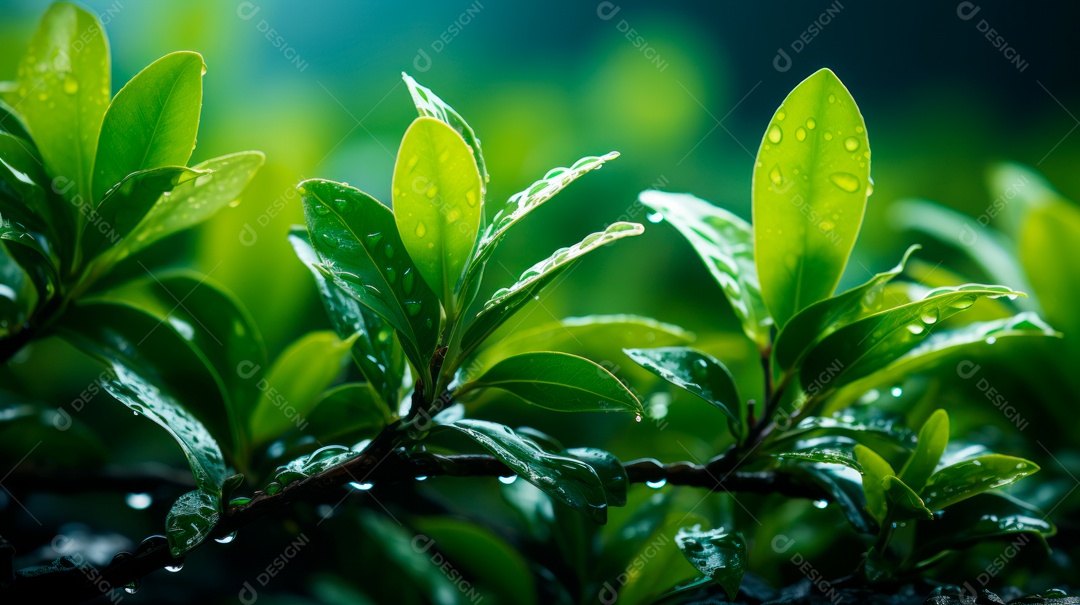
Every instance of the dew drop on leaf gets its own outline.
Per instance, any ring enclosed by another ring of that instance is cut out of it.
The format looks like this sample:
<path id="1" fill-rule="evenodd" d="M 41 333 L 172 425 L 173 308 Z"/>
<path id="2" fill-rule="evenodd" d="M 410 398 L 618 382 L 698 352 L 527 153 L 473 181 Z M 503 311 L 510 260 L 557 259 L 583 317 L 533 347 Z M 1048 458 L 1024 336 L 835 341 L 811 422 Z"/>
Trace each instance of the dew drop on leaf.
<path id="1" fill-rule="evenodd" d="M 855 137 L 849 137 L 845 139 L 844 144 L 846 150 L 852 152 L 856 151 L 859 147 L 860 143 Z"/>
<path id="2" fill-rule="evenodd" d="M 359 491 L 367 491 L 373 488 L 373 483 L 369 482 L 349 482 L 349 486 Z"/>
<path id="3" fill-rule="evenodd" d="M 336 237 L 329 233 L 323 232 L 320 236 L 321 241 L 327 246 L 331 248 L 336 248 L 340 246 L 339 242 Z"/>
<path id="4" fill-rule="evenodd" d="M 516 475 L 510 475 L 506 476 L 501 476 L 497 479 L 502 483 L 506 485 L 512 484 L 517 480 L 518 476 Z"/>
<path id="5" fill-rule="evenodd" d="M 181 571 L 183 568 L 183 561 L 177 561 L 176 563 L 169 565 L 164 566 L 164 569 L 169 572 L 175 573 Z"/>
<path id="6" fill-rule="evenodd" d="M 427 231 L 425 226 L 422 222 L 418 222 L 416 228 L 414 232 L 418 238 L 423 238 L 426 234 Z"/>
<path id="7" fill-rule="evenodd" d="M 838 187 L 846 192 L 853 193 L 859 190 L 861 183 L 855 175 L 845 172 L 837 172 L 830 175 L 831 182 Z"/>
<path id="8" fill-rule="evenodd" d="M 237 536 L 237 532 L 234 531 L 227 535 L 216 538 L 215 539 L 216 542 L 222 544 L 227 544 L 233 542 Z"/>
<path id="9" fill-rule="evenodd" d="M 657 224 L 663 221 L 663 215 L 658 212 L 650 213 L 645 218 L 651 223 Z"/>
<path id="10" fill-rule="evenodd" d="M 767 132 L 767 139 L 774 144 L 777 144 L 781 142 L 783 134 L 781 129 L 776 123 L 770 126 Z"/>

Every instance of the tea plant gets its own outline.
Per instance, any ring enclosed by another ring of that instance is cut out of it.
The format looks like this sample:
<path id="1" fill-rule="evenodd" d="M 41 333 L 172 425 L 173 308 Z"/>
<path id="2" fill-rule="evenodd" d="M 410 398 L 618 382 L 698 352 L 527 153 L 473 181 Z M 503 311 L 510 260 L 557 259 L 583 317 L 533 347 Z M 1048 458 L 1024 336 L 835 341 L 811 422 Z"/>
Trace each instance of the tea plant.
<path id="1" fill-rule="evenodd" d="M 303 335 L 271 364 L 248 313 L 225 292 L 188 273 L 108 280 L 110 268 L 162 237 L 190 227 L 239 195 L 263 159 L 258 153 L 238 154 L 186 168 L 200 114 L 202 59 L 192 53 L 169 54 L 141 72 L 108 103 L 107 46 L 99 23 L 83 10 L 60 2 L 47 12 L 0 115 L 0 210 L 3 214 L 4 359 L 35 338 L 58 334 L 106 364 L 103 386 L 116 400 L 167 430 L 188 458 L 196 488 L 177 500 L 165 520 L 166 538 L 153 537 L 99 569 L 63 557 L 44 569 L 3 570 L 7 594 L 94 598 L 107 586 L 137 590 L 140 577 L 163 566 L 178 569 L 184 557 L 211 538 L 230 543 L 244 525 L 276 509 L 347 489 L 372 492 L 437 476 L 500 476 L 508 505 L 522 513 L 530 546 L 565 558 L 571 577 L 537 572 L 504 540 L 466 527 L 457 530 L 488 545 L 491 568 L 474 573 L 517 577 L 525 602 L 539 579 L 554 602 L 592 601 L 598 593 L 635 603 L 718 586 L 734 600 L 747 570 L 753 528 L 735 523 L 714 527 L 661 492 L 601 531 L 611 508 L 628 505 L 631 484 L 670 485 L 834 501 L 866 548 L 847 555 L 862 581 L 876 583 L 908 579 L 971 543 L 1021 533 L 1048 537 L 1055 528 L 1029 505 L 994 490 L 1040 470 L 1035 463 L 951 439 L 945 410 L 929 413 L 917 434 L 874 406 L 881 391 L 987 339 L 1055 336 L 1032 311 L 965 325 L 951 319 L 981 300 L 1024 296 L 1007 286 L 970 284 L 926 288 L 896 282 L 914 246 L 897 266 L 837 295 L 872 187 L 867 129 L 852 96 L 831 71 L 822 69 L 798 85 L 775 111 L 753 167 L 753 224 L 691 195 L 646 190 L 639 200 L 678 230 L 704 261 L 759 355 L 765 399 L 748 402 L 722 360 L 686 345 L 692 337 L 678 327 L 635 316 L 592 316 L 555 324 L 575 340 L 619 342 L 634 363 L 714 407 L 727 421 L 731 446 L 704 464 L 622 461 L 603 449 L 564 446 L 552 435 L 472 417 L 483 400 L 492 405 L 528 404 L 552 412 L 626 412 L 626 432 L 648 413 L 633 390 L 596 361 L 567 352 L 548 326 L 495 340 L 490 336 L 588 253 L 644 231 L 639 224 L 618 222 L 544 258 L 484 300 L 478 297 L 491 256 L 526 217 L 578 178 L 616 157 L 615 152 L 557 168 L 491 211 L 481 142 L 458 112 L 407 75 L 403 78 L 419 115 L 405 131 L 393 170 L 390 207 L 347 184 L 312 178 L 299 184 L 306 224 L 288 235 L 300 261 L 309 268 L 333 329 Z M 632 567 L 656 533 L 667 533 L 689 565 Z M 400 527 L 365 517 L 390 558 L 409 538 Z M 97 42 L 73 52 L 81 29 L 93 29 Z M 438 521 L 410 519 L 434 532 Z M 174 306 L 178 287 L 190 295 Z"/>

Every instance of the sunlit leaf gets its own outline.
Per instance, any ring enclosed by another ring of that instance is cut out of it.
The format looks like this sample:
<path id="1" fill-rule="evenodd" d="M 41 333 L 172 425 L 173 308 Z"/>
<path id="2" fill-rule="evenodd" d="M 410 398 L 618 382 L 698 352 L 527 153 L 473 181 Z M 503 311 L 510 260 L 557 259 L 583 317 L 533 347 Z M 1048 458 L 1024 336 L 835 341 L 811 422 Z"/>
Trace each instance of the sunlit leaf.
<path id="1" fill-rule="evenodd" d="M 891 465 L 871 449 L 860 444 L 854 447 L 853 452 L 861 467 L 864 476 L 862 482 L 863 490 L 866 500 L 868 513 L 880 524 L 884 521 L 887 511 L 887 501 L 883 483 L 885 478 L 896 474 Z"/>
<path id="2" fill-rule="evenodd" d="M 782 328 L 796 314 L 813 303 L 831 296 L 843 272 L 860 228 L 870 188 L 870 152 L 864 121 L 852 96 L 832 71 L 822 68 L 797 85 L 776 111 L 762 140 L 753 174 L 753 208 L 754 254 L 764 300 L 778 327 Z"/>
<path id="3" fill-rule="evenodd" d="M 734 600 L 746 569 L 746 544 L 740 534 L 727 532 L 722 528 L 704 531 L 699 524 L 691 527 L 681 528 L 675 538 L 676 543 L 683 554 L 697 570 L 711 578 L 723 587 L 729 599 Z"/>
<path id="4" fill-rule="evenodd" d="M 939 510 L 983 492 L 1007 485 L 1038 471 L 1040 467 L 1033 462 L 1020 458 L 996 454 L 990 454 L 959 462 L 937 471 L 930 477 L 922 491 L 926 506 L 934 510 Z"/>
<path id="5" fill-rule="evenodd" d="M 403 80 L 407 87 L 415 105 L 420 115 L 432 117 L 440 120 L 452 127 L 465 141 L 470 147 L 483 182 L 487 183 L 489 178 L 481 148 L 481 143 L 470 126 L 466 122 L 461 115 L 430 90 L 416 82 L 413 78 L 402 72 Z"/>
<path id="6" fill-rule="evenodd" d="M 1059 202 L 1042 204 L 1028 213 L 1020 229 L 1018 246 L 1019 258 L 1048 320 L 1067 334 L 1075 334 L 1080 325 L 1075 305 L 1071 304 L 1080 275 L 1075 260 L 1080 256 L 1080 208 L 1069 202 Z"/>
<path id="7" fill-rule="evenodd" d="M 902 479 L 904 483 L 917 493 L 921 490 L 936 468 L 949 440 L 949 418 L 944 409 L 938 409 L 928 418 L 919 431 L 917 446 L 913 454 L 907 461 L 898 476 Z"/>

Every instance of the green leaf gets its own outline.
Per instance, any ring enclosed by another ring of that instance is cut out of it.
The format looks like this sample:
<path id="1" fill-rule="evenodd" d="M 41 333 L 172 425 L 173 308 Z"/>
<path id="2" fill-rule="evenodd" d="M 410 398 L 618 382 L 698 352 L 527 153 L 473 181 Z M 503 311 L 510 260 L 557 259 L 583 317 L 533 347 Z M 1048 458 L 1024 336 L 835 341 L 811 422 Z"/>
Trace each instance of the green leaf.
<path id="1" fill-rule="evenodd" d="M 169 196 L 162 196 L 137 226 L 107 257 L 107 267 L 163 238 L 199 224 L 226 206 L 236 201 L 264 162 L 265 157 L 261 152 L 247 151 L 227 155 L 205 161 L 191 168 L 196 171 L 208 171 L 212 174 L 204 174 L 173 189 Z"/>
<path id="2" fill-rule="evenodd" d="M 0 242 L 0 338 L 21 331 L 37 305 L 39 298 L 33 281 L 20 265 L 10 254 L 7 246 Z"/>
<path id="3" fill-rule="evenodd" d="M 578 460 L 548 453 L 531 440 L 520 436 L 507 426 L 480 420 L 464 419 L 447 426 L 467 435 L 501 461 L 522 478 L 546 493 L 553 499 L 585 514 L 596 523 L 602 524 L 606 521 L 607 511 L 606 495 L 602 482 L 592 467 Z"/>
<path id="4" fill-rule="evenodd" d="M 895 476 L 895 472 L 889 463 L 871 449 L 860 444 L 854 447 L 854 454 L 860 465 L 864 476 L 862 482 L 863 491 L 866 499 L 867 510 L 880 526 L 883 523 L 887 513 L 888 504 L 883 483 L 886 477 Z"/>
<path id="5" fill-rule="evenodd" d="M 493 218 L 491 225 L 487 226 L 480 238 L 474 258 L 469 270 L 469 277 L 478 278 L 478 273 L 507 233 L 527 215 L 545 203 L 584 174 L 601 168 L 604 163 L 618 157 L 618 152 L 611 152 L 602 156 L 587 156 L 578 160 L 570 167 L 559 167 L 549 170 L 544 177 L 536 181 L 526 189 L 511 196 Z"/>
<path id="6" fill-rule="evenodd" d="M 489 178 L 482 152 L 480 140 L 476 136 L 473 130 L 457 112 L 429 89 L 419 84 L 411 77 L 403 72 L 402 76 L 416 107 L 420 115 L 435 118 L 449 125 L 463 138 L 470 148 L 483 183 L 487 183 Z"/>
<path id="7" fill-rule="evenodd" d="M 847 520 L 857 532 L 868 534 L 873 533 L 866 498 L 864 492 L 864 478 L 857 471 L 845 466 L 822 464 L 804 464 L 789 469 L 793 474 L 809 476 L 809 480 L 825 489 L 836 503 Z M 866 461 L 859 459 L 865 470 Z"/>
<path id="8" fill-rule="evenodd" d="M 566 456 L 588 464 L 596 473 L 603 484 L 608 504 L 612 506 L 625 506 L 627 502 L 627 493 L 629 485 L 629 479 L 626 471 L 621 462 L 612 453 L 596 448 L 572 448 L 561 452 Z"/>
<path id="9" fill-rule="evenodd" d="M 1010 484 L 1040 470 L 1038 465 L 1025 459 L 996 454 L 989 454 L 962 461 L 937 471 L 930 477 L 922 491 L 927 507 L 939 510 L 983 492 Z"/>
<path id="10" fill-rule="evenodd" d="M 1065 202 L 1043 204 L 1029 212 L 1020 229 L 1018 248 L 1019 259 L 1049 320 L 1068 334 L 1075 334 L 1080 327 L 1075 305 L 1070 303 L 1074 295 L 1072 287 L 1080 277 L 1080 273 L 1074 261 L 1080 253 L 1080 209 L 1073 204 Z"/>
<path id="11" fill-rule="evenodd" d="M 128 82 L 115 96 L 104 115 L 94 165 L 92 199 L 96 205 L 107 192 L 132 173 L 167 166 L 185 166 L 194 149 L 202 103 L 202 75 L 205 69 L 202 56 L 195 52 L 182 51 L 168 54 L 151 63 Z"/>
<path id="12" fill-rule="evenodd" d="M 23 118 L 6 102 L 0 99 L 0 133 L 4 133 L 9 134 L 29 142 L 32 138 L 24 123 Z M 2 86 L 0 86 L 0 97 L 3 93 Z M 16 84 L 14 83 L 2 83 L 5 84 Z M 28 145 L 32 146 L 32 143 Z"/>
<path id="13" fill-rule="evenodd" d="M 927 293 L 922 300 L 897 307 L 865 317 L 835 331 L 815 346 L 807 356 L 800 374 L 803 387 L 812 396 L 819 397 L 850 382 L 884 368 L 918 345 L 928 337 L 937 323 L 969 307 L 982 297 L 1018 296 L 1023 294 L 1002 286 L 969 284 L 963 286 L 938 288 Z"/>
<path id="14" fill-rule="evenodd" d="M 109 374 L 102 384 L 110 394 L 130 409 L 163 427 L 183 449 L 200 491 L 219 494 L 226 475 L 224 459 L 217 442 L 201 421 L 185 408 L 184 404 L 196 405 L 205 417 L 221 418 L 222 399 L 204 364 L 184 343 L 173 327 L 164 324 L 149 314 L 121 304 L 90 302 L 68 309 L 57 329 L 59 334 L 107 366 Z M 218 421 L 218 426 L 225 426 L 223 419 Z"/>
<path id="15" fill-rule="evenodd" d="M 531 301 L 545 287 L 582 257 L 592 251 L 622 238 L 640 235 L 645 229 L 639 224 L 619 222 L 611 225 L 605 231 L 591 234 L 572 247 L 559 249 L 548 258 L 530 267 L 510 287 L 497 290 L 469 325 L 463 337 L 458 359 L 464 359 L 485 339 L 511 316 Z"/>
<path id="16" fill-rule="evenodd" d="M 926 200 L 901 200 L 891 205 L 889 215 L 897 230 L 914 230 L 927 234 L 967 255 L 992 281 L 1011 285 L 1018 290 L 1032 291 L 1024 272 L 1012 251 L 1012 246 L 1001 234 L 966 215 L 941 205 Z M 1030 299 L 1017 302 L 1028 310 L 1038 311 L 1038 305 Z"/>
<path id="17" fill-rule="evenodd" d="M 746 569 L 746 545 L 741 535 L 737 533 L 730 533 L 721 528 L 706 531 L 702 530 L 700 524 L 680 529 L 675 538 L 676 543 L 683 554 L 697 570 L 711 578 L 723 587 L 729 599 L 734 600 Z"/>
<path id="18" fill-rule="evenodd" d="M 919 495 L 896 476 L 886 476 L 882 482 L 886 498 L 890 504 L 890 515 L 895 522 L 907 519 L 932 519 L 933 515 Z"/>
<path id="19" fill-rule="evenodd" d="M 110 98 L 110 59 L 107 38 L 96 15 L 70 3 L 57 1 L 47 10 L 18 68 L 17 95 L 20 100 L 14 104 L 21 113 L 45 164 L 46 171 L 63 197 L 73 203 L 67 211 L 80 226 L 85 218 L 75 208 L 94 202 L 91 191 L 91 177 L 102 119 Z"/>
<path id="20" fill-rule="evenodd" d="M 89 221 L 83 228 L 82 252 L 85 259 L 93 259 L 108 248 L 116 245 L 127 235 L 134 230 L 163 195 L 170 192 L 183 183 L 210 173 L 206 171 L 197 171 L 180 166 L 171 166 L 136 172 L 126 176 L 114 187 L 107 192 L 95 210 L 89 213 Z"/>
<path id="21" fill-rule="evenodd" d="M 774 347 L 774 359 L 783 372 L 792 371 L 813 346 L 838 329 L 876 311 L 888 283 L 902 272 L 909 256 L 921 247 L 910 246 L 898 265 L 891 270 L 877 274 L 865 283 L 836 296 L 816 302 L 796 314 L 778 335 Z"/>
<path id="22" fill-rule="evenodd" d="M 653 349 L 629 349 L 623 350 L 632 360 L 659 377 L 707 401 L 726 415 L 732 432 L 740 441 L 747 435 L 747 405 L 739 396 L 731 373 L 723 364 L 708 354 L 686 347 L 665 347 Z"/>
<path id="23" fill-rule="evenodd" d="M 174 558 L 180 558 L 198 546 L 210 536 L 220 517 L 221 502 L 218 495 L 196 490 L 182 495 L 172 506 L 166 518 L 166 533 L 171 553 Z"/>
<path id="24" fill-rule="evenodd" d="M 941 408 L 932 413 L 920 429 L 916 449 L 906 463 L 898 476 L 902 479 L 904 483 L 917 493 L 921 490 L 934 471 L 948 443 L 949 437 L 949 419 L 947 413 Z"/>
<path id="25" fill-rule="evenodd" d="M 171 271 L 130 281 L 93 299 L 125 303 L 138 308 L 170 326 L 206 367 L 222 394 L 235 453 L 243 457 L 249 442 L 248 425 L 258 397 L 257 387 L 267 364 L 265 348 L 255 323 L 245 308 L 229 293 L 205 276 L 186 271 Z"/>
<path id="26" fill-rule="evenodd" d="M 5 133 L 0 133 L 0 213 L 6 219 L 12 219 L 36 231 L 49 234 L 52 245 L 56 246 L 65 242 L 57 241 L 57 233 L 67 233 L 58 229 L 64 223 L 66 209 L 59 205 L 68 203 L 58 199 L 51 199 L 48 194 L 49 182 L 41 168 L 40 161 L 27 141 Z"/>
<path id="27" fill-rule="evenodd" d="M 326 180 L 307 180 L 298 186 L 303 197 L 305 216 L 313 245 L 318 254 L 324 270 L 338 287 L 383 318 L 398 331 L 402 347 L 418 372 L 426 375 L 430 358 L 435 349 L 440 327 L 440 307 L 438 298 L 419 274 L 398 234 L 393 213 L 373 198 L 353 188 Z"/>
<path id="28" fill-rule="evenodd" d="M 404 246 L 424 280 L 440 296 L 449 317 L 456 317 L 457 310 L 469 301 L 458 304 L 458 283 L 472 255 L 483 213 L 481 177 L 468 145 L 453 128 L 435 118 L 421 117 L 413 121 L 404 135 L 395 166 L 393 182 L 393 204 L 395 221 Z"/>
<path id="29" fill-rule="evenodd" d="M 501 359 L 521 353 L 548 350 L 566 352 L 591 359 L 614 360 L 621 354 L 622 349 L 647 343 L 654 347 L 686 344 L 693 340 L 694 334 L 677 326 L 641 316 L 621 315 L 595 315 L 580 317 L 570 317 L 542 324 L 534 328 L 513 333 L 493 345 L 482 350 L 468 366 L 469 376 L 478 375 Z"/>
<path id="30" fill-rule="evenodd" d="M 318 331 L 309 333 L 293 342 L 275 361 L 260 384 L 261 393 L 250 418 L 252 445 L 262 444 L 280 436 L 294 426 L 298 427 L 307 422 L 307 417 L 319 400 L 320 396 L 341 372 L 343 363 L 349 353 L 352 342 L 342 341 L 331 331 Z"/>
<path id="31" fill-rule="evenodd" d="M 644 410 L 635 396 L 609 371 L 589 360 L 570 354 L 555 352 L 533 352 L 515 356 L 502 360 L 474 381 L 462 385 L 455 393 L 455 397 L 476 389 L 495 388 L 507 391 L 534 405 L 556 411 L 576 412 L 587 411 L 627 411 L 643 415 Z"/>
<path id="32" fill-rule="evenodd" d="M 906 378 L 932 368 L 948 357 L 975 345 L 995 342 L 1003 338 L 1040 336 L 1045 337 L 1061 336 L 1032 312 L 1025 312 L 1010 318 L 969 324 L 955 329 L 937 332 L 928 338 L 921 344 L 881 369 L 850 384 L 832 399 L 841 402 L 855 399 L 874 388 L 881 388 L 896 384 Z"/>
<path id="33" fill-rule="evenodd" d="M 952 505 L 942 512 L 932 521 L 916 524 L 917 552 L 928 558 L 943 550 L 964 548 L 991 539 L 1019 534 L 1031 534 L 1044 538 L 1056 534 L 1056 527 L 1046 519 L 1045 513 L 1030 505 L 1005 494 L 993 493 L 984 493 Z"/>
<path id="34" fill-rule="evenodd" d="M 852 96 L 831 70 L 821 69 L 796 86 L 776 112 L 763 138 L 753 173 L 753 206 L 754 252 L 764 301 L 780 329 L 802 309 L 833 294 L 846 265 L 860 228 L 870 188 L 870 154 L 864 120 Z"/>
<path id="35" fill-rule="evenodd" d="M 829 416 L 814 416 L 803 419 L 797 426 L 773 439 L 772 444 L 781 444 L 792 440 L 824 435 L 848 437 L 867 446 L 876 445 L 884 445 L 907 452 L 914 448 L 916 441 L 915 433 L 899 423 L 901 419 L 889 417 L 867 415 L 865 408 L 847 408 Z"/>
<path id="36" fill-rule="evenodd" d="M 763 300 L 758 278 L 758 270 L 754 261 L 754 233 L 750 224 L 737 216 L 689 194 L 676 194 L 651 190 L 640 193 L 639 201 L 659 214 L 680 232 L 699 255 L 727 298 L 748 337 L 762 350 L 768 347 L 772 320 Z"/>
<path id="37" fill-rule="evenodd" d="M 402 348 L 394 337 L 393 329 L 379 316 L 354 298 L 325 274 L 317 254 L 313 248 L 306 229 L 298 228 L 290 231 L 289 238 L 297 255 L 313 275 L 322 300 L 336 333 L 344 340 L 354 339 L 353 357 L 367 381 L 382 397 L 385 403 L 395 406 L 398 402 L 405 372 L 405 360 Z"/>
<path id="38" fill-rule="evenodd" d="M 307 416 L 304 432 L 313 436 L 321 442 L 357 443 L 365 439 L 372 438 L 384 427 L 396 418 L 381 398 L 368 383 L 347 383 L 333 388 L 320 396 Z"/>
<path id="39" fill-rule="evenodd" d="M 793 446 L 773 455 L 782 460 L 794 460 L 828 464 L 839 464 L 861 472 L 861 465 L 854 453 L 853 448 L 856 444 L 855 440 L 845 437 L 826 436 L 796 442 Z"/>

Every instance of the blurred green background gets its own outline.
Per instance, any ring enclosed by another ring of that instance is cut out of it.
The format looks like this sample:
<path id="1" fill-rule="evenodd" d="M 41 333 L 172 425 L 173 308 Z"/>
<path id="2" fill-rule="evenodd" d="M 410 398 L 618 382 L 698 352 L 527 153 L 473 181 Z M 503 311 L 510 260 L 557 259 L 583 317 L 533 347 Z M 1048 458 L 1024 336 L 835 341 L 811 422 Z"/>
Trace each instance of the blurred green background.
<path id="1" fill-rule="evenodd" d="M 986 182 L 987 168 L 1006 159 L 1034 167 L 1069 198 L 1080 198 L 1080 132 L 1080 82 L 1076 78 L 1080 42 L 1073 30 L 1080 7 L 1074 3 L 1031 4 L 795 2 L 721 3 L 572 2 L 516 3 L 488 0 L 410 3 L 183 0 L 97 0 L 84 3 L 101 15 L 112 44 L 114 93 L 141 68 L 167 52 L 184 49 L 201 52 L 206 62 L 204 107 L 194 162 L 241 149 L 263 150 L 268 161 L 238 207 L 228 209 L 190 235 L 160 243 L 150 255 L 157 267 L 192 266 L 236 293 L 251 312 L 273 357 L 302 332 L 329 325 L 307 273 L 284 238 L 290 225 L 303 222 L 296 183 L 311 176 L 346 181 L 386 201 L 399 137 L 416 114 L 399 75 L 404 70 L 449 102 L 468 120 L 481 138 L 491 177 L 488 199 L 496 204 L 540 178 L 548 169 L 616 149 L 622 157 L 570 187 L 523 226 L 530 236 L 507 241 L 487 273 L 486 293 L 504 286 L 534 262 L 615 220 L 646 221 L 646 211 L 634 200 L 647 187 L 690 192 L 749 218 L 752 162 L 767 120 L 789 90 L 819 67 L 832 68 L 850 89 L 865 116 L 872 148 L 875 189 L 842 289 L 894 264 L 909 243 L 923 242 L 923 261 L 968 273 L 972 265 L 954 250 L 895 227 L 888 210 L 895 201 L 912 196 L 935 200 L 976 217 L 995 199 Z M 639 313 L 688 328 L 756 390 L 756 363 L 719 291 L 687 244 L 668 226 L 647 224 L 646 235 L 593 255 L 512 322 L 510 330 L 570 316 L 598 313 Z M 977 429 L 982 440 L 1010 442 L 1048 469 L 1044 480 L 1069 481 L 1046 454 L 1065 445 L 1075 422 L 1067 411 L 1076 394 L 1057 373 L 1007 378 L 1019 369 L 1002 360 L 999 385 L 1013 403 L 1023 402 L 1032 427 L 1022 436 L 970 384 L 944 389 L 937 406 L 975 398 L 956 419 L 954 434 Z M 606 446 L 622 457 L 652 456 L 665 460 L 711 456 L 722 443 L 722 419 L 690 403 L 671 407 L 669 433 L 652 428 L 629 436 L 623 424 L 598 418 L 598 431 L 512 406 L 508 418 L 550 430 L 569 444 Z M 27 359 L 21 389 L 43 401 L 71 401 L 100 371 L 60 343 L 42 343 Z M 100 395 L 80 418 L 97 428 L 115 458 L 180 461 L 178 449 Z M 0 79 L 10 79 L 47 2 L 0 0 Z M 237 583 L 200 551 L 201 582 L 190 595 L 235 595 Z M 160 531 L 164 501 L 123 532 L 130 538 Z M 108 508 L 109 499 L 49 504 L 46 527 L 93 503 Z M 1037 345 L 1016 345 L 1018 349 L 988 353 L 988 368 L 997 359 L 1046 353 Z M 284 572 L 298 585 L 307 572 L 297 566 Z M 790 580 L 791 569 L 764 573 Z M 288 542 L 281 537 L 266 552 L 276 552 Z M 605 360 L 611 368 L 628 364 L 621 358 Z"/>

